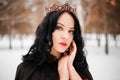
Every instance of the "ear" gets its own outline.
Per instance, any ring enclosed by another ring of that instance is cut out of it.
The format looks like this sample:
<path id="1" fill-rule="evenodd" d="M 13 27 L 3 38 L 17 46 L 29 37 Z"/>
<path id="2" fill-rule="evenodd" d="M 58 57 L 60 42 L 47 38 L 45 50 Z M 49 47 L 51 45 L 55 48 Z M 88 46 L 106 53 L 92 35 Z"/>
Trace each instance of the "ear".
<path id="1" fill-rule="evenodd" d="M 48 43 L 49 47 L 51 44 L 51 42 L 49 40 Z"/>

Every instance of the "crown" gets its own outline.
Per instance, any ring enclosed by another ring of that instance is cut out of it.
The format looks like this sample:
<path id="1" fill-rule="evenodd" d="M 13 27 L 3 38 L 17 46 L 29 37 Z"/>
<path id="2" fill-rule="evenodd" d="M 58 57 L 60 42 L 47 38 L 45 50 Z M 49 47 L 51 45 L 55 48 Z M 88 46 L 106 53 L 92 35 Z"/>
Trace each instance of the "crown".
<path id="1" fill-rule="evenodd" d="M 44 9 L 46 10 L 46 14 L 47 13 L 55 11 L 69 11 L 73 13 L 76 13 L 76 8 L 73 8 L 67 3 L 64 4 L 59 6 L 60 5 L 55 5 L 55 4 L 51 7 Z"/>

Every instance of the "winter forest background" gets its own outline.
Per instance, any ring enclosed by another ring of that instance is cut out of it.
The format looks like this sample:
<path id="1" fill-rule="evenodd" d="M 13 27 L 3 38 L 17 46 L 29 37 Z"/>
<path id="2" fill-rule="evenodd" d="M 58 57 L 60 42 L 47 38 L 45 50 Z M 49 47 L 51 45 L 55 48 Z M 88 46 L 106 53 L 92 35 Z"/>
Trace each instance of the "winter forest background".
<path id="1" fill-rule="evenodd" d="M 0 80 L 14 80 L 15 75 L 17 66 L 21 61 L 22 55 L 26 54 L 33 43 L 34 39 L 34 34 L 37 27 L 45 15 L 45 8 L 53 5 L 53 3 L 56 4 L 60 5 L 66 2 L 67 1 L 72 7 L 76 7 L 77 9 L 77 15 L 80 21 L 81 26 L 82 28 L 83 36 L 85 43 L 85 50 L 87 59 L 89 66 L 89 68 L 93 76 L 94 80 L 120 80 L 120 75 L 119 77 L 120 71 L 120 20 L 120 0 L 0 0 Z"/>

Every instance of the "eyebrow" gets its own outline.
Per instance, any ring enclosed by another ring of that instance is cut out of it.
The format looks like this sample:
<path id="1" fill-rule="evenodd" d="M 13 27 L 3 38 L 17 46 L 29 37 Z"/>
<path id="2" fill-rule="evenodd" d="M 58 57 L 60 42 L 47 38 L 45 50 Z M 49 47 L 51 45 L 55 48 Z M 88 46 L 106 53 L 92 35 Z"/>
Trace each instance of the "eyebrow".
<path id="1" fill-rule="evenodd" d="M 59 24 L 65 27 L 65 25 L 61 23 L 56 23 Z M 69 28 L 72 29 L 74 29 L 74 27 Z"/>

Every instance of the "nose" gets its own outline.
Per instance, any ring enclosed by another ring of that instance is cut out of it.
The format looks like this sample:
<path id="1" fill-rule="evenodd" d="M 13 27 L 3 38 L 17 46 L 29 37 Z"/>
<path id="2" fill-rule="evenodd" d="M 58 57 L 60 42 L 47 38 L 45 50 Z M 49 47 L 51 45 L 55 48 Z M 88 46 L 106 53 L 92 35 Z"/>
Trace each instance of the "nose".
<path id="1" fill-rule="evenodd" d="M 69 37 L 69 36 L 68 32 L 63 32 L 61 36 L 62 36 L 62 39 L 68 39 Z"/>

